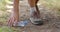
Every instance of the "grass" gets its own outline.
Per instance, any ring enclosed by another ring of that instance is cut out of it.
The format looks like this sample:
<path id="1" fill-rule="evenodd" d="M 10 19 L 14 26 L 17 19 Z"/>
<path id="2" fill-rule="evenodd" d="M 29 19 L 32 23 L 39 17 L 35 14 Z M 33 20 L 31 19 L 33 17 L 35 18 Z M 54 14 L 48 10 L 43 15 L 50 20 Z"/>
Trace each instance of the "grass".
<path id="1" fill-rule="evenodd" d="M 60 0 L 41 0 L 38 2 L 43 3 L 41 4 L 51 9 L 52 8 L 56 8 L 58 12 L 57 12 L 60 16 Z M 11 14 L 6 11 L 0 11 L 0 22 L 3 22 L 1 23 L 6 24 L 7 19 L 9 16 Z M 12 27 L 10 28 L 6 26 L 1 26 L 0 28 L 0 32 L 16 32 L 19 30 L 17 28 L 16 31 L 14 30 L 16 29 Z"/>
<path id="2" fill-rule="evenodd" d="M 12 29 L 6 26 L 2 26 L 4 27 L 0 27 L 0 32 L 14 32 Z"/>

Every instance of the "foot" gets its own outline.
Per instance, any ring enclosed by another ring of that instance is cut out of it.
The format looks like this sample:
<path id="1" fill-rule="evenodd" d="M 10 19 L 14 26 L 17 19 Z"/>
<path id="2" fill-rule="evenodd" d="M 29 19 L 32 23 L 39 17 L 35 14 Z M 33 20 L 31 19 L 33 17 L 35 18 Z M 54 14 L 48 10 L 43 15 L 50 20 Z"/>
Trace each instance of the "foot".
<path id="1" fill-rule="evenodd" d="M 33 12 L 29 15 L 31 15 L 30 19 L 33 24 L 38 25 L 42 25 L 43 23 L 43 22 L 40 18 L 40 13 L 37 11 L 33 11 L 32 9 Z"/>
<path id="2" fill-rule="evenodd" d="M 32 23 L 32 24 L 37 25 L 43 25 L 43 21 L 41 19 L 31 18 L 30 19 Z"/>

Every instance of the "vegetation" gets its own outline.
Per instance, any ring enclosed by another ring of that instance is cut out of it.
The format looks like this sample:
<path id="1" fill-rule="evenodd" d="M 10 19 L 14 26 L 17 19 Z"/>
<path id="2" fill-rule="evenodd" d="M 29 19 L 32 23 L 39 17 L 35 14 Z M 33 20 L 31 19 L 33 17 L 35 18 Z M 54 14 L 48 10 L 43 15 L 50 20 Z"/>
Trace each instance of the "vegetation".
<path id="1" fill-rule="evenodd" d="M 6 6 L 6 1 L 4 0 L 0 0 L 0 10 L 4 11 L 5 9 L 6 11 L 6 7 L 5 4 Z"/>
<path id="2" fill-rule="evenodd" d="M 4 23 L 5 25 L 7 20 L 7 19 L 9 15 L 8 11 L 7 13 L 6 10 L 6 4 L 11 1 L 13 0 L 0 0 L 0 13 L 1 11 L 0 16 L 0 22 Z M 54 8 L 58 10 L 58 14 L 60 14 L 60 0 L 40 0 L 39 3 L 41 3 L 47 7 L 50 8 Z M 13 32 L 13 29 L 11 29 L 7 27 L 3 26 L 5 27 L 0 27 L 0 32 Z"/>
<path id="3" fill-rule="evenodd" d="M 11 0 L 0 0 L 0 11 L 6 11 L 6 4 Z"/>

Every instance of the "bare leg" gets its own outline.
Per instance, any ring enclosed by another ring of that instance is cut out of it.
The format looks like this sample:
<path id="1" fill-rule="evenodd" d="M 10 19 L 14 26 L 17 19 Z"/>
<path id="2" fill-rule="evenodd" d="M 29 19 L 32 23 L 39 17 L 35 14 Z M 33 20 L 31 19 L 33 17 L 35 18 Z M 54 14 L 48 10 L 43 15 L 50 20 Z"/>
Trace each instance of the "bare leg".
<path id="1" fill-rule="evenodd" d="M 28 0 L 28 1 L 30 5 L 30 11 L 31 15 L 30 13 L 31 17 L 30 19 L 33 24 L 42 24 L 42 21 L 38 18 L 40 18 L 40 13 L 38 9 L 37 4 L 38 0 Z"/>
<path id="2" fill-rule="evenodd" d="M 33 16 L 38 17 L 36 18 L 40 18 L 40 13 L 38 9 L 37 4 L 38 0 L 28 0 L 28 1 L 32 10 L 33 8 L 35 11 L 33 12 L 35 12 Z"/>
<path id="3" fill-rule="evenodd" d="M 14 4 L 12 13 L 10 19 L 8 21 L 8 25 L 12 26 L 14 22 L 20 21 L 19 20 L 19 6 L 18 8 L 19 4 L 19 0 L 14 0 Z"/>

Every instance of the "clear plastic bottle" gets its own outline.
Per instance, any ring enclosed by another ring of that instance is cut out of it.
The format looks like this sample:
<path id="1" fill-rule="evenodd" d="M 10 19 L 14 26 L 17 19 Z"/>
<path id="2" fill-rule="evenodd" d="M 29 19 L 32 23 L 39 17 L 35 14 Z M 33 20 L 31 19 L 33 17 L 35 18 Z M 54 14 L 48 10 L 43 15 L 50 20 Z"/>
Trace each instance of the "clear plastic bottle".
<path id="1" fill-rule="evenodd" d="M 23 27 L 27 25 L 28 23 L 28 21 L 26 20 L 22 21 L 17 22 L 17 25 L 14 24 L 14 26 L 19 26 Z"/>

